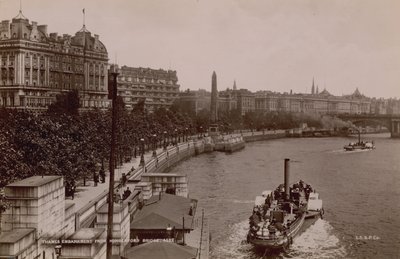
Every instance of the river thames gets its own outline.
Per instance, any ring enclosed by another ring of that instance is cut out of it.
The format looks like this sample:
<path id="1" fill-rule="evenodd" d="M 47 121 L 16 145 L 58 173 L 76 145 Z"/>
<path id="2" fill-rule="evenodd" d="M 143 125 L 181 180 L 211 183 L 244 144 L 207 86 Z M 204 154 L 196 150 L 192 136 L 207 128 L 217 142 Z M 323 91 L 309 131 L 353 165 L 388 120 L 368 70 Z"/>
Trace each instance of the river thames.
<path id="1" fill-rule="evenodd" d="M 345 152 L 342 147 L 356 138 L 296 138 L 247 143 L 245 149 L 232 154 L 215 152 L 194 157 L 181 163 L 170 171 L 188 175 L 189 183 L 190 197 L 199 200 L 199 207 L 205 208 L 205 214 L 209 219 L 211 238 L 211 258 L 263 258 L 261 253 L 245 242 L 248 228 L 248 219 L 252 210 L 254 198 L 264 190 L 274 190 L 283 180 L 283 170 L 284 158 L 291 158 L 291 184 L 301 179 L 310 184 L 319 192 L 324 204 L 325 214 L 323 219 L 319 219 L 312 225 L 294 239 L 294 243 L 288 251 L 270 254 L 264 258 L 399 258 L 400 252 L 400 139 L 392 139 L 386 134 L 362 136 L 364 140 L 374 140 L 377 149 L 370 151 Z"/>

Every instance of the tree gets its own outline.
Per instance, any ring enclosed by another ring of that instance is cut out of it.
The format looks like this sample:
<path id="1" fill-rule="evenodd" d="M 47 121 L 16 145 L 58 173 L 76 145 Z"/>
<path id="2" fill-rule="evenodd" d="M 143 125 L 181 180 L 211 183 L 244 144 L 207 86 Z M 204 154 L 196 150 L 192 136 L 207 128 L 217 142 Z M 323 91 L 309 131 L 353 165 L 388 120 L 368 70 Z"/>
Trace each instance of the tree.
<path id="1" fill-rule="evenodd" d="M 132 113 L 139 114 L 143 115 L 144 114 L 146 113 L 145 106 L 145 102 L 146 98 L 142 98 L 138 101 L 139 102 L 135 104 L 133 108 Z"/>
<path id="2" fill-rule="evenodd" d="M 0 224 L 2 221 L 2 214 L 10 207 L 10 203 L 7 199 L 6 201 L 5 195 L 1 194 L 0 195 Z M 1 229 L 1 223 L 0 226 L 0 234 L 2 230 Z"/>
<path id="3" fill-rule="evenodd" d="M 65 94 L 61 94 L 56 96 L 56 101 L 48 107 L 48 111 L 49 113 L 62 114 L 74 115 L 78 115 L 80 105 L 79 92 L 76 90 L 72 90 Z"/>

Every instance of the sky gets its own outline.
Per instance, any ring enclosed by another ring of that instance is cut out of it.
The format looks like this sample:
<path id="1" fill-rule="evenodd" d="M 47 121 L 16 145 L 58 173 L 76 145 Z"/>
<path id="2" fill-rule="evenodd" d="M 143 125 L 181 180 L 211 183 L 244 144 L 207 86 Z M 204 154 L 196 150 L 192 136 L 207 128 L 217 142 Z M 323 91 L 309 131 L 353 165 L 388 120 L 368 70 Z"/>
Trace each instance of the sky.
<path id="1" fill-rule="evenodd" d="M 94 34 L 98 34 L 107 48 L 110 62 L 135 67 L 146 67 L 176 70 L 181 90 L 211 89 L 211 77 L 214 70 L 217 74 L 218 90 L 232 88 L 235 79 L 238 88 L 245 88 L 252 91 L 265 90 L 280 92 L 310 93 L 313 77 L 321 92 L 325 88 L 333 95 L 352 94 L 356 88 L 365 95 L 371 97 L 400 98 L 400 1 L 396 0 L 78 0 L 21 0 L 23 13 L 29 20 L 48 25 L 48 32 L 74 34 L 82 28 L 84 7 L 86 28 Z M 17 15 L 20 8 L 20 0 L 0 0 L 0 20 L 10 20 Z"/>

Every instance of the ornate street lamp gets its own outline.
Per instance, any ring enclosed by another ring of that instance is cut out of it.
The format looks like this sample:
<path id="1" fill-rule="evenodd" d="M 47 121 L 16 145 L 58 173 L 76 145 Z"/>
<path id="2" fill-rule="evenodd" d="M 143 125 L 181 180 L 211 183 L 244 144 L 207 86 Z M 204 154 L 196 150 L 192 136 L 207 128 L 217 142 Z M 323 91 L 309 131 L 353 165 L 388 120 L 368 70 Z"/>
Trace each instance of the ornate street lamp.
<path id="1" fill-rule="evenodd" d="M 175 130 L 175 143 L 177 146 L 178 137 L 177 139 L 177 134 L 178 130 L 176 128 Z"/>
<path id="2" fill-rule="evenodd" d="M 144 154 L 144 142 L 145 142 L 144 138 L 142 138 L 140 139 L 141 145 L 141 150 L 142 148 L 141 152 L 140 165 L 140 166 L 144 166 L 145 165 Z"/>
<path id="3" fill-rule="evenodd" d="M 167 135 L 167 131 L 164 131 L 164 145 L 163 143 L 164 146 L 163 147 L 165 151 L 167 148 L 166 141 Z"/>
<path id="4" fill-rule="evenodd" d="M 187 143 L 188 139 L 188 129 L 186 126 L 185 131 L 185 136 L 186 140 L 185 140 Z"/>
<path id="5" fill-rule="evenodd" d="M 134 147 L 134 158 L 138 157 L 137 156 L 137 140 L 135 140 Z"/>
<path id="6" fill-rule="evenodd" d="M 54 247 L 56 256 L 56 258 L 59 258 L 61 255 L 62 246 L 61 243 L 61 239 L 60 237 L 58 244 Z"/>
<path id="7" fill-rule="evenodd" d="M 157 139 L 156 141 L 157 135 L 155 134 L 153 134 L 153 151 L 152 156 L 155 157 L 157 156 L 156 150 L 157 146 Z"/>

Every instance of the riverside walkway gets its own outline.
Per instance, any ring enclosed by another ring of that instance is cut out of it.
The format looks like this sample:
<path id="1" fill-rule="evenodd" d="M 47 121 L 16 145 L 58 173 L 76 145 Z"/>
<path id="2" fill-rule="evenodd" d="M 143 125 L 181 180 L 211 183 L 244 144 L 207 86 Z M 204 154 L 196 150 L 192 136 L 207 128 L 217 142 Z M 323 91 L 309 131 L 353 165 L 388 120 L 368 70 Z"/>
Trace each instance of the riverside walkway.
<path id="1" fill-rule="evenodd" d="M 105 183 L 98 182 L 97 186 L 94 186 L 93 180 L 86 181 L 86 186 L 77 186 L 73 201 L 69 196 L 67 199 L 69 202 L 75 204 L 75 210 L 78 211 L 85 207 L 88 204 L 97 197 L 105 193 L 108 193 L 109 183 L 110 178 L 109 175 L 109 171 L 106 171 Z M 116 168 L 114 178 L 115 183 L 119 183 L 121 177 L 123 173 L 127 174 L 132 168 L 140 168 L 140 156 L 135 157 L 137 158 L 132 158 L 132 160 Z M 152 151 L 151 151 L 144 154 L 145 163 L 152 159 Z M 164 152 L 162 148 L 157 149 L 157 154 Z"/>
<path id="2" fill-rule="evenodd" d="M 108 193 L 109 183 L 109 171 L 107 171 L 105 181 L 104 183 L 98 182 L 96 187 L 93 180 L 86 181 L 86 186 L 77 186 L 73 201 L 69 196 L 67 199 L 69 203 L 75 204 L 75 211 L 79 211 L 89 204 L 98 197 L 107 193 Z M 133 159 L 129 162 L 117 167 L 115 171 L 114 179 L 116 186 L 120 181 L 123 172 L 126 176 L 134 167 L 135 171 L 141 173 L 141 169 L 151 167 L 155 160 L 152 154 L 152 150 L 144 154 L 145 166 L 143 167 L 140 166 L 140 155 Z M 176 151 L 176 146 L 168 146 L 165 152 L 163 148 L 159 148 L 155 151 L 157 152 L 157 157 L 161 157 L 165 156 L 168 151 L 168 155 L 173 155 Z M 193 140 L 188 142 L 184 142 L 177 145 L 182 149 L 189 144 L 189 145 L 193 145 Z"/>

